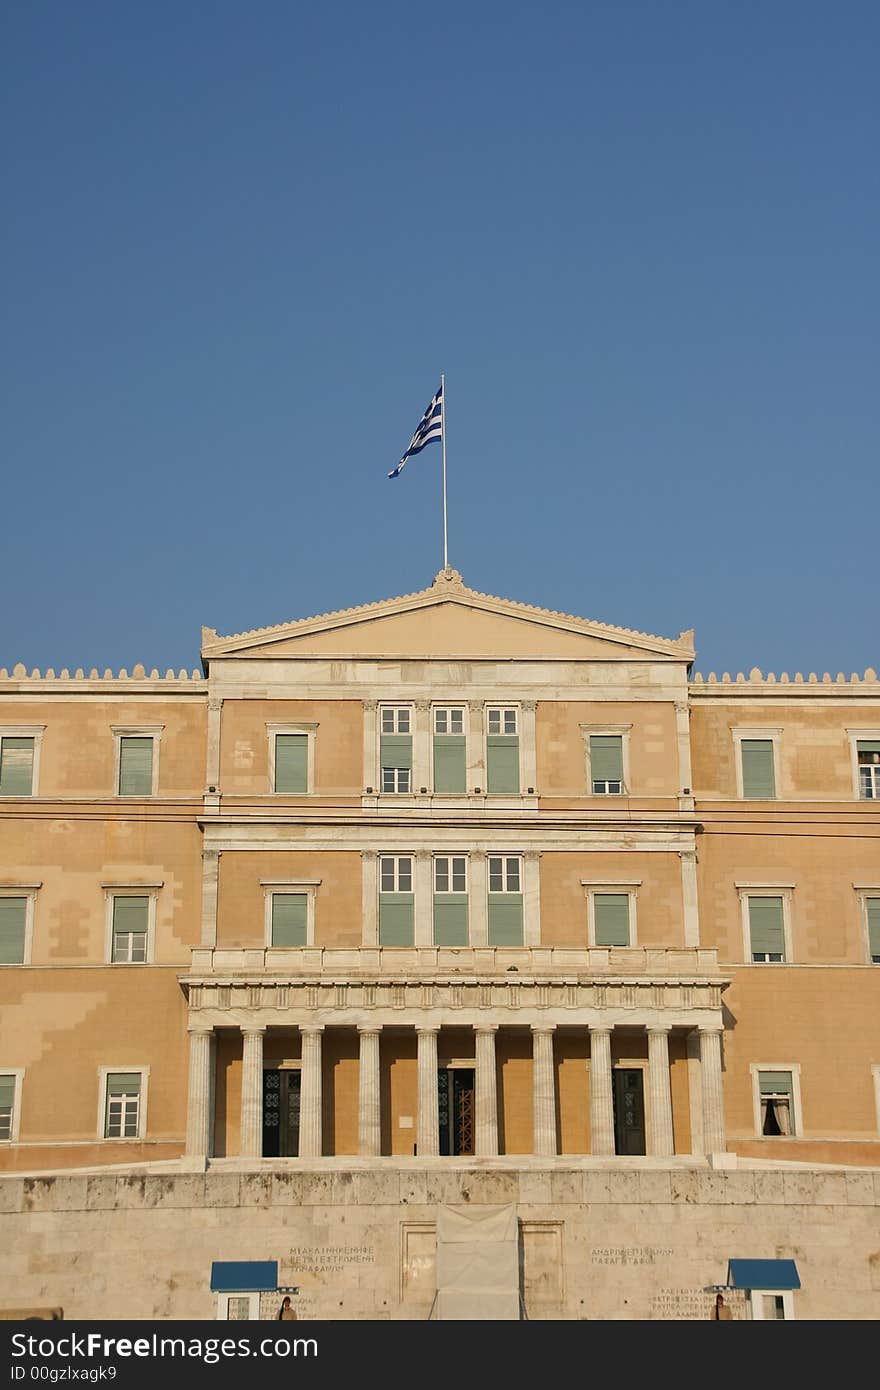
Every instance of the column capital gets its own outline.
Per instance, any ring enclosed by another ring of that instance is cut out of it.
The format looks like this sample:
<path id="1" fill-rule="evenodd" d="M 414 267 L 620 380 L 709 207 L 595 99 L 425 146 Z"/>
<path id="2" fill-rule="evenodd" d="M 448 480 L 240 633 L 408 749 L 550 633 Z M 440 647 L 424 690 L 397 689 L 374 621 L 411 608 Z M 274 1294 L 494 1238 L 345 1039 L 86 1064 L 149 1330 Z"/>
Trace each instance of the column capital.
<path id="1" fill-rule="evenodd" d="M 361 857 L 364 862 L 376 861 L 378 858 L 378 851 L 370 849 L 372 850 L 360 850 Z"/>
<path id="2" fill-rule="evenodd" d="M 299 1033 L 306 1036 L 319 1035 L 323 1033 L 325 1025 L 321 1024 L 300 1024 L 298 1028 Z"/>
<path id="3" fill-rule="evenodd" d="M 499 1023 L 480 1023 L 475 1025 L 473 1030 L 476 1035 L 485 1034 L 494 1034 L 498 1031 Z"/>
<path id="4" fill-rule="evenodd" d="M 267 1025 L 249 1022 L 240 1026 L 240 1031 L 243 1036 L 261 1036 L 265 1034 Z"/>
<path id="5" fill-rule="evenodd" d="M 212 712 L 218 712 L 222 707 L 223 701 L 223 697 L 215 695 L 211 695 L 208 700 L 208 709 Z"/>
<path id="6" fill-rule="evenodd" d="M 469 711 L 473 713 L 482 713 L 485 707 L 486 702 L 482 700 L 469 700 L 467 703 Z"/>
<path id="7" fill-rule="evenodd" d="M 374 712 L 378 709 L 378 701 L 374 699 L 367 699 L 362 702 L 363 708 L 365 711 Z"/>
<path id="8" fill-rule="evenodd" d="M 420 849 L 414 852 L 414 857 L 417 863 L 424 864 L 431 861 L 433 857 L 433 851 L 424 849 Z"/>
<path id="9" fill-rule="evenodd" d="M 614 1030 L 614 1024 L 606 1024 L 595 1026 L 591 1024 L 587 1029 L 590 1036 L 606 1036 L 610 1038 Z"/>
<path id="10" fill-rule="evenodd" d="M 536 711 L 536 706 L 537 702 L 534 700 L 529 699 L 521 701 L 521 707 L 524 712 L 533 713 Z"/>
<path id="11" fill-rule="evenodd" d="M 212 1036 L 215 1030 L 213 1025 L 197 1025 L 189 1024 L 187 1027 L 187 1033 L 191 1036 Z"/>
<path id="12" fill-rule="evenodd" d="M 646 1025 L 646 1032 L 648 1036 L 654 1035 L 668 1037 L 669 1033 L 670 1035 L 672 1024 L 656 1024 Z"/>
<path id="13" fill-rule="evenodd" d="M 721 1037 L 725 1031 L 723 1025 L 707 1024 L 699 1023 L 694 1031 L 703 1036 L 711 1036 L 713 1035 Z"/>
<path id="14" fill-rule="evenodd" d="M 357 1031 L 360 1036 L 376 1036 L 380 1035 L 383 1029 L 383 1025 L 371 1023 L 357 1025 Z"/>
<path id="15" fill-rule="evenodd" d="M 431 707 L 431 701 L 424 699 L 417 699 L 414 703 L 417 711 L 422 712 L 428 711 Z"/>
<path id="16" fill-rule="evenodd" d="M 415 1029 L 417 1035 L 438 1035 L 440 1030 L 440 1025 L 436 1024 L 420 1025 L 416 1024 Z"/>
<path id="17" fill-rule="evenodd" d="M 554 1023 L 541 1023 L 532 1023 L 530 1026 L 532 1035 L 553 1034 L 558 1026 Z"/>

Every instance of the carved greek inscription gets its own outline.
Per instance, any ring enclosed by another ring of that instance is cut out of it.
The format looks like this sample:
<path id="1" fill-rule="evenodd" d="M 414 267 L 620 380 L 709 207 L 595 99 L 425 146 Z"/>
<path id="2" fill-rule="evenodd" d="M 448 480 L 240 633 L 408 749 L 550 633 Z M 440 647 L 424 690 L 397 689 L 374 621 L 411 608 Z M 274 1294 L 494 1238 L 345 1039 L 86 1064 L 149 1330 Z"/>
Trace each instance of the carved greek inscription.
<path id="1" fill-rule="evenodd" d="M 651 1265 L 660 1260 L 671 1258 L 674 1252 L 670 1247 L 594 1247 L 591 1253 L 591 1263 L 595 1265 Z"/>
<path id="2" fill-rule="evenodd" d="M 320 1246 L 295 1246 L 290 1249 L 287 1264 L 296 1273 L 309 1273 L 318 1274 L 330 1271 L 337 1271 L 346 1267 L 370 1265 L 375 1264 L 375 1251 L 372 1245 L 324 1245 Z"/>

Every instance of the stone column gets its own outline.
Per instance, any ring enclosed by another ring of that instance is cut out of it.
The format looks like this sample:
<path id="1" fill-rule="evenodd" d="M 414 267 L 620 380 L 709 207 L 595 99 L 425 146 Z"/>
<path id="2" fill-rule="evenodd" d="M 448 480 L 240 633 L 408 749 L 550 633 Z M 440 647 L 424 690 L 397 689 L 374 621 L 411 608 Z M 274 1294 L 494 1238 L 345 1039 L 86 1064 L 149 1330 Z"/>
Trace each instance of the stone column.
<path id="1" fill-rule="evenodd" d="M 417 1028 L 418 1059 L 417 1140 L 417 1152 L 419 1157 L 436 1157 L 439 1153 L 439 1125 L 437 1028 Z"/>
<path id="2" fill-rule="evenodd" d="M 219 807 L 220 781 L 220 749 L 222 706 L 223 698 L 212 694 L 208 700 L 206 765 L 206 799 L 212 808 Z"/>
<path id="3" fill-rule="evenodd" d="M 536 790 L 537 786 L 536 757 L 536 701 L 524 699 L 521 703 L 521 759 L 522 781 L 520 790 L 523 795 L 527 795 L 530 787 Z"/>
<path id="4" fill-rule="evenodd" d="M 243 1059 L 241 1093 L 240 1153 L 243 1158 L 259 1158 L 262 1154 L 263 1055 L 263 1035 L 266 1027 L 249 1024 L 242 1027 L 243 1043 Z"/>
<path id="5" fill-rule="evenodd" d="M 215 948 L 217 943 L 218 889 L 219 881 L 219 851 L 206 849 L 203 853 L 201 946 Z"/>
<path id="6" fill-rule="evenodd" d="M 696 851 L 680 851 L 682 886 L 684 938 L 686 946 L 698 947 L 700 943 L 700 930 L 697 881 Z"/>
<path id="7" fill-rule="evenodd" d="M 322 1025 L 306 1025 L 300 1027 L 302 1043 L 301 1102 L 299 1141 L 299 1155 L 303 1158 L 321 1157 L 322 1153 L 322 1052 L 321 1043 Z"/>
<path id="8" fill-rule="evenodd" d="M 495 1044 L 496 1025 L 482 1025 L 475 1029 L 476 1050 L 475 1103 L 475 1157 L 489 1157 L 498 1155 L 497 1095 Z"/>
<path id="9" fill-rule="evenodd" d="M 375 948 L 378 944 L 378 854 L 374 851 L 362 851 L 362 946 Z"/>
<path id="10" fill-rule="evenodd" d="M 467 770 L 467 792 L 472 793 L 478 786 L 484 794 L 486 790 L 485 739 L 484 732 L 484 704 L 478 701 L 471 701 L 468 705 Z"/>
<path id="11" fill-rule="evenodd" d="M 423 787 L 429 792 L 433 790 L 431 711 L 430 702 L 418 699 L 415 703 L 413 735 L 412 740 L 413 759 L 412 776 L 412 792 L 420 795 Z"/>
<path id="12" fill-rule="evenodd" d="M 530 947 L 537 947 L 541 945 L 540 901 L 540 852 L 527 852 L 523 857 L 523 945 Z"/>
<path id="13" fill-rule="evenodd" d="M 381 1150 L 380 1105 L 380 1027 L 359 1026 L 360 1055 L 359 1062 L 358 1153 L 366 1157 L 379 1157 Z"/>
<path id="14" fill-rule="evenodd" d="M 488 879 L 487 856 L 483 852 L 475 851 L 470 854 L 468 866 L 469 880 L 469 939 L 472 947 L 486 947 L 488 943 L 488 904 L 487 887 Z"/>
<path id="15" fill-rule="evenodd" d="M 590 1041 L 590 1094 L 591 1116 L 591 1153 L 598 1156 L 615 1155 L 615 1145 L 611 1057 L 611 1028 L 589 1028 Z"/>
<path id="16" fill-rule="evenodd" d="M 652 1142 L 651 1151 L 654 1156 L 671 1156 L 674 1151 L 668 1044 L 669 1028 L 647 1028 L 649 1062 L 648 1071 L 649 1106 Z"/>
<path id="17" fill-rule="evenodd" d="M 676 702 L 675 707 L 679 786 L 679 811 L 693 811 L 694 807 L 690 741 L 689 708 L 687 702 Z"/>
<path id="18" fill-rule="evenodd" d="M 556 1133 L 556 1109 L 553 1037 L 555 1026 L 532 1025 L 533 1064 L 533 1151 L 535 1155 L 545 1157 L 556 1156 L 557 1150 Z"/>
<path id="19" fill-rule="evenodd" d="M 434 942 L 433 929 L 433 858 L 430 851 L 420 850 L 415 853 L 413 883 L 415 901 L 414 908 L 414 942 L 417 947 L 432 947 Z"/>
<path id="20" fill-rule="evenodd" d="M 363 706 L 363 788 L 373 787 L 373 794 L 377 794 L 380 789 L 378 780 L 380 776 L 378 761 L 379 748 L 378 741 L 378 717 L 376 700 L 364 700 Z"/>
<path id="21" fill-rule="evenodd" d="M 212 1096 L 212 1054 L 214 1035 L 212 1029 L 190 1027 L 188 1031 L 190 1040 L 188 1090 L 186 1153 L 188 1157 L 202 1159 L 210 1157 L 212 1152 L 213 1115 L 211 1102 Z"/>
<path id="22" fill-rule="evenodd" d="M 721 1047 L 722 1029 L 699 1028 L 702 1107 L 703 1113 L 703 1147 L 706 1154 L 724 1152 L 726 1148 L 721 1058 Z"/>

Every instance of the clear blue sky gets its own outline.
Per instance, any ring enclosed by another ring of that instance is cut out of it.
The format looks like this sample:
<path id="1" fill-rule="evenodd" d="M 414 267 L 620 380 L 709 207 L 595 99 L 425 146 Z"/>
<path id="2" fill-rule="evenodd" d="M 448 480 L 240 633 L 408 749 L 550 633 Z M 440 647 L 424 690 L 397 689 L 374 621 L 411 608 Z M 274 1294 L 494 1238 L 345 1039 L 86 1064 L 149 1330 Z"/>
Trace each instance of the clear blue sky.
<path id="1" fill-rule="evenodd" d="M 450 558 L 472 588 L 665 635 L 695 626 L 699 669 L 857 670 L 880 665 L 878 609 L 880 245 L 880 8 L 875 0 L 682 0 L 562 4 L 458 3 L 296 4 L 19 0 L 6 6 L 3 47 L 3 526 L 0 666 L 196 666 L 201 624 L 229 633 L 411 591 L 427 585 L 442 563 L 439 445 L 387 480 L 440 379 L 447 373 Z"/>

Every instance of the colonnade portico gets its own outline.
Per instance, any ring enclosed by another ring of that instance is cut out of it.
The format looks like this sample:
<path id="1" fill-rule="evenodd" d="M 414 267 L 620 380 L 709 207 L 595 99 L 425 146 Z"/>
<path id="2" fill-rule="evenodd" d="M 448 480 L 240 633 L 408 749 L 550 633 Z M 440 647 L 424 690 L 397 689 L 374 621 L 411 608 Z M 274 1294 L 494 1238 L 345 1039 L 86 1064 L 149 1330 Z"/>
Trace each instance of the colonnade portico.
<path id="1" fill-rule="evenodd" d="M 699 1034 L 699 1072 L 695 1102 L 700 1107 L 704 1152 L 721 1152 L 725 1147 L 721 1066 L 722 1025 L 714 1020 L 587 1022 L 476 1018 L 465 1025 L 474 1038 L 471 1059 L 474 1083 L 474 1158 L 493 1158 L 499 1154 L 498 1031 L 531 1035 L 533 1156 L 550 1160 L 559 1154 L 557 1126 L 557 1066 L 554 1037 L 589 1037 L 589 1073 L 590 1155 L 611 1158 L 616 1152 L 613 1040 L 616 1027 L 629 1038 L 640 1034 L 647 1039 L 647 1065 L 642 1064 L 649 1155 L 668 1158 L 675 1153 L 669 1041 L 673 1028 L 678 1035 Z M 237 1028 L 241 1036 L 240 1158 L 257 1160 L 262 1156 L 264 1042 L 267 1031 L 298 1032 L 301 1046 L 298 1157 L 313 1160 L 323 1156 L 323 1041 L 328 1029 L 356 1031 L 358 1042 L 357 1153 L 363 1159 L 382 1158 L 382 1078 L 380 1050 L 384 1030 L 396 1037 L 408 1031 L 415 1033 L 417 1090 L 414 1155 L 433 1159 L 442 1153 L 438 1105 L 439 1035 L 447 1027 L 462 1033 L 462 1019 L 345 1019 L 268 1023 L 254 1019 L 195 1019 L 191 1014 L 187 1144 L 187 1156 L 199 1160 L 212 1156 L 214 1030 Z M 584 1101 L 586 1105 L 587 1078 L 585 1065 Z"/>

